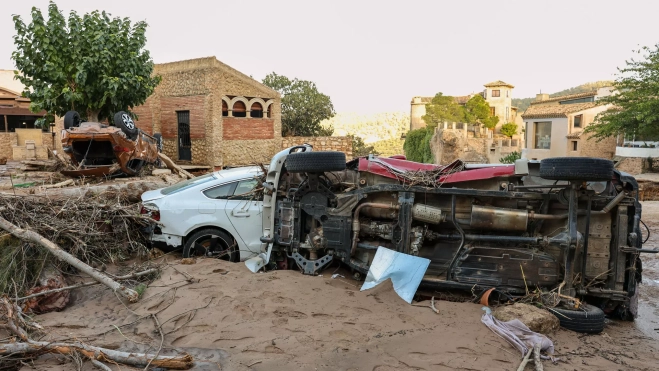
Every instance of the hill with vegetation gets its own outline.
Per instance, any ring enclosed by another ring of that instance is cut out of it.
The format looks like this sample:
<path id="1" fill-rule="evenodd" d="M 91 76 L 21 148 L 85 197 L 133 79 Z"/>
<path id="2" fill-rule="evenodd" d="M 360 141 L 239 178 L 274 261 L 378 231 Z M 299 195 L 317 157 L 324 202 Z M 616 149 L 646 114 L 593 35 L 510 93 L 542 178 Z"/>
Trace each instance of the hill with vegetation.
<path id="1" fill-rule="evenodd" d="M 602 87 L 611 86 L 614 82 L 606 79 L 601 81 L 591 82 L 580 85 L 557 92 L 550 94 L 550 97 L 553 97 L 566 95 L 582 93 L 590 91 L 595 90 Z M 534 96 L 530 98 L 513 98 L 512 101 L 513 106 L 518 107 L 519 112 L 523 112 L 529 107 L 530 103 L 536 99 Z"/>

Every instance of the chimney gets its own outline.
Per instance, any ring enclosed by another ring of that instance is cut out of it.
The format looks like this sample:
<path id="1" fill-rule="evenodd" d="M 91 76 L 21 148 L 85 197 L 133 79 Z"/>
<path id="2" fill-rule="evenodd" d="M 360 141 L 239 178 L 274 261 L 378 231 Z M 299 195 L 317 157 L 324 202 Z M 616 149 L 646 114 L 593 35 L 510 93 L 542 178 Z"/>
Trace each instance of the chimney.
<path id="1" fill-rule="evenodd" d="M 536 95 L 536 100 L 537 102 L 542 101 L 548 100 L 549 98 L 549 94 L 543 94 L 541 93 Z"/>

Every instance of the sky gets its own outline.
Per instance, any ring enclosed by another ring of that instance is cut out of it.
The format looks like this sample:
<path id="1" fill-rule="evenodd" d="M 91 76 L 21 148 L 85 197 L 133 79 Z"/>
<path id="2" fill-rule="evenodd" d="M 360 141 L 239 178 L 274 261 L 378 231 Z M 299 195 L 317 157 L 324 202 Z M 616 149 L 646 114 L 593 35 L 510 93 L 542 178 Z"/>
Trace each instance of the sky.
<path id="1" fill-rule="evenodd" d="M 464 95 L 481 91 L 485 83 L 502 80 L 515 86 L 513 97 L 531 97 L 540 92 L 551 93 L 588 82 L 615 78 L 616 68 L 622 67 L 640 46 L 655 46 L 659 41 L 656 16 L 659 12 L 659 1 L 572 0 L 536 1 L 497 0 L 442 1 L 334 0 L 329 1 L 289 0 L 214 1 L 190 0 L 169 3 L 143 0 L 56 0 L 58 7 L 66 16 L 72 9 L 80 14 L 103 9 L 112 15 L 148 22 L 147 47 L 155 63 L 214 56 L 223 62 L 260 81 L 271 72 L 286 76 L 315 82 L 320 92 L 329 95 L 337 112 L 375 113 L 379 112 L 408 111 L 411 98 L 415 96 L 432 96 L 438 92 L 448 95 Z M 14 29 L 12 15 L 17 14 L 28 22 L 33 5 L 47 13 L 48 0 L 4 1 L 0 10 L 0 69 L 14 69 L 12 54 Z"/>

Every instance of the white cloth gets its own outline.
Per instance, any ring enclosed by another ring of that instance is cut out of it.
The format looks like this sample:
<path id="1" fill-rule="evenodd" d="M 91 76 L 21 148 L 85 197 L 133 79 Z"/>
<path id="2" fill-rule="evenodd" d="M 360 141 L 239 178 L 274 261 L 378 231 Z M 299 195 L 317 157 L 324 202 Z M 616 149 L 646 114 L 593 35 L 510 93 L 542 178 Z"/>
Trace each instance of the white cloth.
<path id="1" fill-rule="evenodd" d="M 543 359 L 550 359 L 555 362 L 557 360 L 553 358 L 554 346 L 552 341 L 544 335 L 532 331 L 523 323 L 519 320 L 515 319 L 506 322 L 500 321 L 494 317 L 489 307 L 483 307 L 484 313 L 481 320 L 489 329 L 502 338 L 515 348 L 519 350 L 523 358 L 529 350 L 533 348 L 535 344 L 540 344 L 540 349 L 550 355 L 550 357 L 542 356 Z"/>

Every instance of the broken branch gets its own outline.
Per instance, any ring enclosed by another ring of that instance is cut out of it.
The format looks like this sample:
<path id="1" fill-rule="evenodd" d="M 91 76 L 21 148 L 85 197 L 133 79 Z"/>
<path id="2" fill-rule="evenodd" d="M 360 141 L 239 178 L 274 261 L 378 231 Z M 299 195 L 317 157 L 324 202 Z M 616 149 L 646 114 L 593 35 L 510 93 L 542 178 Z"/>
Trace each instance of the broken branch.
<path id="1" fill-rule="evenodd" d="M 169 157 L 162 153 L 158 153 L 158 155 L 168 168 L 173 170 L 175 171 L 180 175 L 189 179 L 195 178 L 194 177 L 194 176 L 179 166 L 174 163 Z"/>
<path id="2" fill-rule="evenodd" d="M 521 363 L 517 369 L 517 371 L 523 371 L 525 368 L 529 361 L 530 356 L 533 351 L 532 347 L 531 349 L 529 349 L 527 353 L 523 359 Z"/>
<path id="3" fill-rule="evenodd" d="M 437 314 L 439 314 L 439 310 L 435 307 L 434 299 L 434 295 L 431 299 L 431 303 L 430 306 L 433 311 Z"/>
<path id="4" fill-rule="evenodd" d="M 136 302 L 139 297 L 138 293 L 133 290 L 122 285 L 113 280 L 101 272 L 94 269 L 77 258 L 62 249 L 56 244 L 46 239 L 34 231 L 21 229 L 0 216 L 0 227 L 20 239 L 35 243 L 44 247 L 57 258 L 71 265 L 90 276 L 97 281 L 107 286 L 131 302 Z"/>

